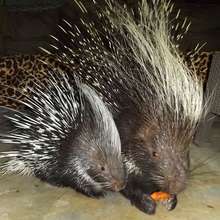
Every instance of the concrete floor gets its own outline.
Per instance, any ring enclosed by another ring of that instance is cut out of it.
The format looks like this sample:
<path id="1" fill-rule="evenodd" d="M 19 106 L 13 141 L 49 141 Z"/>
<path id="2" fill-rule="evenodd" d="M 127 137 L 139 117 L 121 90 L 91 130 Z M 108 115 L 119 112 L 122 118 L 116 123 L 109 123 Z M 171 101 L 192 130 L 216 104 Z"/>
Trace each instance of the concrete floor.
<path id="1" fill-rule="evenodd" d="M 213 129 L 210 143 L 202 147 L 192 147 L 192 156 L 194 165 L 200 161 L 204 161 L 206 158 L 210 158 L 205 164 L 196 170 L 189 183 L 187 190 L 183 193 L 179 195 L 179 203 L 177 208 L 171 212 L 166 211 L 164 207 L 159 207 L 155 217 L 148 216 L 131 206 L 129 202 L 119 194 L 113 194 L 104 199 L 98 200 L 87 198 L 82 195 L 77 193 L 70 189 L 64 188 L 57 188 L 41 182 L 36 178 L 16 176 L 6 176 L 0 177 L 0 220 L 104 220 L 146 220 L 150 219 L 163 220 L 220 220 L 220 153 L 215 153 L 220 151 L 220 123 L 217 123 Z"/>

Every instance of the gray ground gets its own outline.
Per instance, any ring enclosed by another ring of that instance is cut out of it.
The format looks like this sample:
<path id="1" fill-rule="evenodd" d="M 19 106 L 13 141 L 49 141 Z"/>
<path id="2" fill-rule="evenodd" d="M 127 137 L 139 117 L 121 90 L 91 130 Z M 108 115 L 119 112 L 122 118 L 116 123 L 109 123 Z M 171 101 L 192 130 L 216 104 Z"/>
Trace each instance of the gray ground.
<path id="1" fill-rule="evenodd" d="M 220 220 L 220 153 L 216 153 L 220 148 L 220 123 L 216 123 L 211 136 L 210 143 L 205 143 L 203 147 L 197 147 L 193 146 L 192 151 L 192 157 L 195 164 L 211 156 L 206 165 L 195 170 L 194 175 L 189 183 L 187 190 L 179 196 L 179 203 L 177 208 L 173 212 L 168 212 L 162 207 L 159 208 L 155 217 L 147 216 L 130 205 L 128 201 L 119 194 L 114 194 L 104 199 L 98 200 L 87 198 L 82 195 L 77 193 L 70 189 L 53 187 L 41 182 L 36 178 L 16 176 L 4 176 L 0 178 L 0 220 L 88 220 L 145 220 L 149 219 L 164 220 Z"/>

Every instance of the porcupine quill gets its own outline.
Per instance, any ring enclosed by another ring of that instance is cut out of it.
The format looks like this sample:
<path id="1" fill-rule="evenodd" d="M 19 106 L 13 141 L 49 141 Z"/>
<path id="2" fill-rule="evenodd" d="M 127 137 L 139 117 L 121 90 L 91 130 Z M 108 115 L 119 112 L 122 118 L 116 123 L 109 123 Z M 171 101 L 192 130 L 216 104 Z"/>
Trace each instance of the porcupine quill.
<path id="1" fill-rule="evenodd" d="M 151 5 L 144 0 L 139 3 L 137 11 L 129 10 L 126 6 L 122 6 L 112 0 L 106 1 L 104 9 L 100 8 L 98 3 L 92 1 L 96 10 L 90 11 L 77 0 L 83 15 L 80 19 L 80 26 L 72 25 L 66 21 L 60 27 L 65 36 L 69 36 L 70 41 L 63 43 L 56 37 L 51 37 L 61 45 L 52 48 L 58 50 L 60 60 L 74 66 L 74 60 L 79 59 L 79 69 L 72 71 L 84 82 L 95 88 L 114 115 L 115 120 L 118 127 L 122 143 L 122 155 L 128 174 L 128 184 L 122 192 L 139 209 L 150 214 L 154 213 L 156 209 L 156 203 L 151 199 L 150 194 L 156 191 L 165 191 L 172 195 L 171 199 L 166 203 L 168 210 L 174 209 L 176 202 L 176 195 L 185 189 L 189 168 L 189 144 L 193 137 L 198 123 L 202 117 L 204 108 L 202 86 L 195 76 L 187 68 L 179 55 L 178 42 L 189 27 L 185 19 L 182 24 L 176 24 L 176 20 L 169 20 L 173 6 L 164 0 L 152 1 Z M 93 13 L 97 19 L 86 19 L 88 13 Z M 181 34 L 174 34 L 170 31 L 174 32 L 178 30 Z M 176 19 L 180 16 L 178 12 Z"/>
<path id="2" fill-rule="evenodd" d="M 0 143 L 12 145 L 12 149 L 0 152 L 0 159 L 5 161 L 0 168 L 3 173 L 19 173 L 23 175 L 34 175 L 42 180 L 55 185 L 62 186 L 69 186 L 88 196 L 99 197 L 105 195 L 106 191 L 118 191 L 124 187 L 125 183 L 125 174 L 121 156 L 121 145 L 119 135 L 111 114 L 97 94 L 95 90 L 84 84 L 76 81 L 69 83 L 68 76 L 64 73 L 48 72 L 48 80 L 46 86 L 39 82 L 35 84 L 34 88 L 28 88 L 31 94 L 23 101 L 15 100 L 25 107 L 21 110 L 17 110 L 0 107 L 7 110 L 5 116 L 14 128 L 7 133 L 2 133 L 0 139 Z"/>

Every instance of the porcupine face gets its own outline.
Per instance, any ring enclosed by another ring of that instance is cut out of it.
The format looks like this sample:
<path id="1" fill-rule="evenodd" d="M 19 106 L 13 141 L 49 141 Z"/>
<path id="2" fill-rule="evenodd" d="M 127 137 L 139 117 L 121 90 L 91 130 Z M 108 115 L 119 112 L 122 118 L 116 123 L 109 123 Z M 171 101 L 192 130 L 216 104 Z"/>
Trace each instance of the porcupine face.
<path id="1" fill-rule="evenodd" d="M 95 136 L 87 133 L 86 135 L 82 134 L 69 144 L 72 146 L 67 149 L 72 149 L 70 153 L 67 154 L 68 156 L 66 163 L 65 170 L 69 171 L 66 177 L 70 181 L 75 180 L 78 188 L 82 188 L 88 195 L 93 196 L 103 196 L 106 191 L 119 191 L 124 188 L 125 184 L 125 172 L 121 158 L 111 154 L 106 155 L 107 152 L 104 152 L 103 147 L 96 144 L 101 142 L 97 140 Z"/>
<path id="2" fill-rule="evenodd" d="M 122 165 L 122 160 L 119 161 L 114 159 L 114 156 L 110 155 L 103 155 L 103 153 L 99 151 L 95 151 L 97 152 L 91 152 L 89 164 L 87 171 L 87 173 L 96 183 L 96 184 L 101 186 L 103 190 L 118 191 L 119 191 L 124 188 L 125 184 L 125 177 L 124 168 Z M 93 162 L 96 161 L 96 163 Z"/>
<path id="3" fill-rule="evenodd" d="M 180 141 L 180 138 L 172 132 L 172 130 L 168 123 L 164 126 L 156 124 L 143 123 L 144 119 L 140 119 L 141 112 L 134 114 L 134 116 L 124 113 L 124 120 L 123 118 L 118 122 L 119 130 L 122 140 L 122 150 L 126 167 L 128 171 L 128 181 L 133 181 L 147 193 L 151 193 L 157 191 L 163 191 L 168 192 L 171 194 L 177 194 L 185 189 L 186 185 L 189 166 L 189 149 L 188 145 L 190 141 L 190 137 Z M 181 136 L 181 128 L 179 128 L 180 134 Z"/>
<path id="4" fill-rule="evenodd" d="M 147 173 L 150 179 L 157 188 L 156 190 L 161 191 L 169 192 L 171 194 L 177 194 L 185 189 L 186 185 L 187 177 L 187 172 L 189 167 L 188 158 L 189 148 L 185 152 L 181 151 L 179 146 L 175 146 L 177 143 L 171 143 L 167 141 L 166 132 L 162 132 L 164 133 L 159 132 L 152 137 L 146 141 L 140 137 L 141 142 L 143 148 L 148 156 L 153 168 Z"/>

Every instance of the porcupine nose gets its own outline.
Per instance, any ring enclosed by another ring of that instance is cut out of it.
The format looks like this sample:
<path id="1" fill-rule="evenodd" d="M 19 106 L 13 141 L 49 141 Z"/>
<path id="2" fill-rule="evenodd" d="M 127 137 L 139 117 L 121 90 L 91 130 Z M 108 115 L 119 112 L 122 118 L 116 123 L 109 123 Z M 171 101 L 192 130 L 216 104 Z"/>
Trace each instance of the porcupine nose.
<path id="1" fill-rule="evenodd" d="M 125 188 L 125 182 L 121 181 L 113 180 L 111 185 L 112 187 L 112 191 L 118 192 Z"/>
<path id="2" fill-rule="evenodd" d="M 172 194 L 177 194 L 183 191 L 186 187 L 186 181 L 184 177 L 180 175 L 176 176 L 177 175 L 170 177 L 168 177 L 168 182 L 167 191 Z"/>

